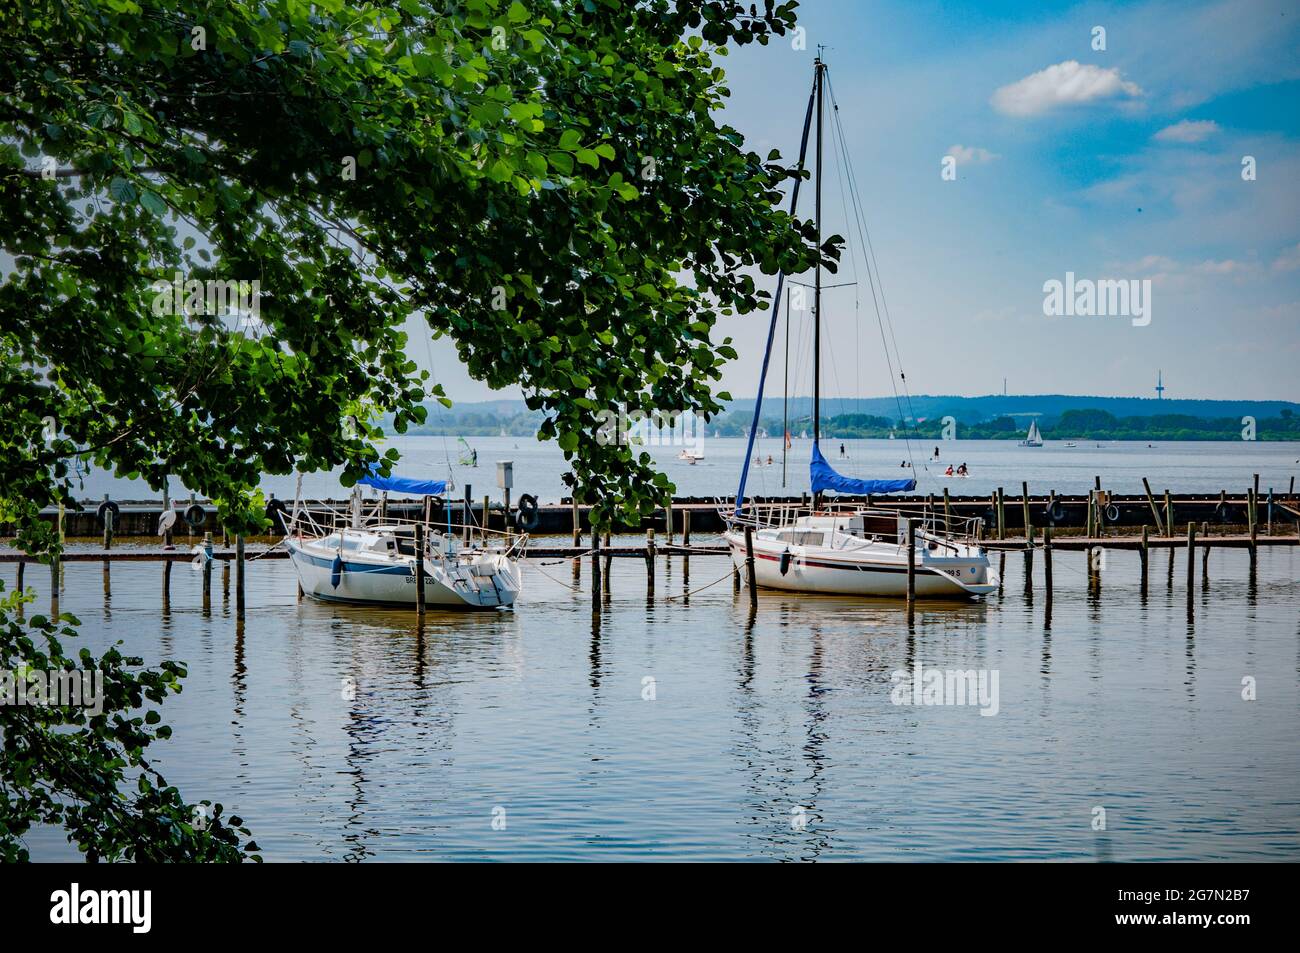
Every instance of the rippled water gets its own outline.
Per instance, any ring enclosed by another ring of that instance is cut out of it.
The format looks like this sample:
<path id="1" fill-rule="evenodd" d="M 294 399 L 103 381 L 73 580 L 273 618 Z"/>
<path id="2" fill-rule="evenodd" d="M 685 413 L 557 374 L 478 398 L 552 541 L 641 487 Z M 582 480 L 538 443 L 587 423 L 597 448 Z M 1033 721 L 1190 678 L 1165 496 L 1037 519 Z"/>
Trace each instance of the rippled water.
<path id="1" fill-rule="evenodd" d="M 1020 554 L 1005 557 L 1005 593 L 979 604 L 921 604 L 911 632 L 901 603 L 763 594 L 755 616 L 729 580 L 680 599 L 726 572 L 725 560 L 701 557 L 660 566 L 657 594 L 648 601 L 643 562 L 615 560 L 612 600 L 593 626 L 586 566 L 576 594 L 568 565 L 526 565 L 526 595 L 514 613 L 430 615 L 421 633 L 412 615 L 299 601 L 290 564 L 269 559 L 250 564 L 247 623 L 237 626 L 216 572 L 211 615 L 202 610 L 199 575 L 177 565 L 164 612 L 158 564 L 117 564 L 106 600 L 100 564 L 68 563 L 61 607 L 82 617 L 87 642 L 97 649 L 117 638 L 145 658 L 187 660 L 186 690 L 163 708 L 176 736 L 159 750 L 164 773 L 192 799 L 211 797 L 244 816 L 269 860 L 588 859 L 1186 860 L 1292 858 L 1300 844 L 1300 553 L 1263 548 L 1252 585 L 1244 552 L 1214 552 L 1206 590 L 1198 578 L 1188 623 L 1184 552 L 1154 555 L 1148 598 L 1138 592 L 1135 554 L 1110 551 L 1098 593 L 1089 594 L 1080 554 L 1057 553 L 1050 630 L 1045 626 L 1040 557 L 1029 599 Z M 979 707 L 894 705 L 889 676 L 918 662 L 927 667 L 996 670 L 999 713 L 982 717 Z M 28 840 L 37 859 L 75 857 L 56 831 Z M 49 574 L 28 569 L 44 612 Z M 1257 679 L 1258 701 L 1241 699 L 1245 676 Z M 1106 811 L 1106 830 L 1092 829 L 1098 806 Z M 340 688 L 349 675 L 358 686 L 351 701 Z"/>

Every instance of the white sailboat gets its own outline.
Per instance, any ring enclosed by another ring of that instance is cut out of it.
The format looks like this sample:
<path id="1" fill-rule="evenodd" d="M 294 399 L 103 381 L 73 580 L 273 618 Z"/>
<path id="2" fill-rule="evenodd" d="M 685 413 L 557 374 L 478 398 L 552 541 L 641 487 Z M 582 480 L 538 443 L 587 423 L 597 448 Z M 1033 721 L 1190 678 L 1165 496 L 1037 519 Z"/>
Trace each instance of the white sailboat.
<path id="1" fill-rule="evenodd" d="M 767 589 L 860 596 L 906 596 L 909 560 L 913 564 L 916 595 L 923 597 L 977 597 L 995 591 L 1000 583 L 975 535 L 979 520 L 946 521 L 938 513 L 926 513 L 909 553 L 905 519 L 893 511 L 871 509 L 855 503 L 836 503 L 823 498 L 827 491 L 858 495 L 913 491 L 916 480 L 859 480 L 842 476 L 829 465 L 820 451 L 821 299 L 821 262 L 814 271 L 813 430 L 810 472 L 813 495 L 811 505 L 777 504 L 760 505 L 745 499 L 744 490 L 753 449 L 752 437 L 744 459 L 740 485 L 724 536 L 736 567 L 744 571 L 747 556 L 746 529 L 751 534 L 756 586 Z M 800 147 L 799 168 L 804 166 L 814 107 L 817 119 L 816 207 L 821 208 L 822 103 L 826 66 L 818 56 Z M 768 340 L 770 354 L 785 277 L 779 273 Z M 760 378 L 753 428 L 757 430 L 764 387 Z M 797 207 L 799 184 L 792 189 L 791 215 Z M 822 222 L 817 221 L 819 247 Z"/>
<path id="2" fill-rule="evenodd" d="M 521 583 L 518 559 L 527 543 L 527 534 L 513 536 L 476 527 L 465 528 L 450 521 L 379 519 L 378 505 L 369 517 L 364 513 L 359 488 L 361 484 L 412 495 L 433 496 L 446 493 L 446 483 L 373 475 L 360 481 L 347 512 L 334 512 L 320 519 L 295 503 L 295 510 L 287 519 L 285 544 L 304 593 L 322 601 L 381 606 L 415 606 L 418 584 L 423 586 L 426 606 L 433 608 L 485 610 L 512 606 L 520 593 Z M 416 525 L 424 525 L 423 576 L 417 579 Z"/>
<path id="3" fill-rule="evenodd" d="M 1037 425 L 1036 421 L 1031 421 L 1027 436 L 1025 440 L 1019 442 L 1019 446 L 1026 447 L 1043 447 L 1043 442 L 1040 431 Z"/>

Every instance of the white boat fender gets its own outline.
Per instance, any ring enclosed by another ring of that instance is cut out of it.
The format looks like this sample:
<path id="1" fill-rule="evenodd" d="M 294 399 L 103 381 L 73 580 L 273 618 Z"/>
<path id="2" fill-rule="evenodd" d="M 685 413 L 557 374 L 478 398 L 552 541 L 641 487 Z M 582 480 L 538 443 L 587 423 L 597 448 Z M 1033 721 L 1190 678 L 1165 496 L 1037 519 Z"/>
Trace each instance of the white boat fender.
<path id="1" fill-rule="evenodd" d="M 518 516 L 516 522 L 517 528 L 530 532 L 537 527 L 539 520 L 537 499 L 533 495 L 525 493 L 521 495 L 518 501 Z"/>

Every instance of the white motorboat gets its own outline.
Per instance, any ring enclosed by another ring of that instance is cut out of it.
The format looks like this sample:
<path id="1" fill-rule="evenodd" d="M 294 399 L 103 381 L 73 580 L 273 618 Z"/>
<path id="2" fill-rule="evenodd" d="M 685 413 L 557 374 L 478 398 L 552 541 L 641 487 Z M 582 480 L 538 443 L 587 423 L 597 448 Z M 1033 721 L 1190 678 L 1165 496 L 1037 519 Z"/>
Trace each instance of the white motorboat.
<path id="1" fill-rule="evenodd" d="M 678 459 L 686 461 L 693 465 L 704 459 L 704 454 L 702 451 L 690 448 L 683 448 L 678 455 Z"/>
<path id="2" fill-rule="evenodd" d="M 840 503 L 816 512 L 804 508 L 776 505 L 750 508 L 756 584 L 761 588 L 840 595 L 906 597 L 908 558 L 905 520 L 892 511 L 872 510 Z M 962 598 L 983 596 L 998 590 L 999 578 L 973 535 L 954 533 L 941 526 L 942 519 L 923 522 L 915 535 L 913 560 L 916 595 L 920 598 Z M 734 522 L 724 535 L 735 566 L 744 574 L 747 556 L 743 522 Z M 964 521 L 972 531 L 977 520 Z"/>
<path id="3" fill-rule="evenodd" d="M 453 524 L 448 519 L 410 520 L 383 519 L 377 505 L 367 520 L 357 491 L 347 513 L 332 512 L 322 519 L 298 506 L 286 520 L 288 533 L 284 541 L 304 593 L 322 601 L 383 606 L 415 606 L 418 584 L 423 586 L 426 607 L 483 610 L 513 606 L 522 587 L 517 558 L 527 544 L 527 537 Z M 375 477 L 368 484 L 399 492 L 426 495 L 445 491 L 445 483 Z M 424 537 L 423 559 L 417 558 L 417 534 Z"/>
<path id="4" fill-rule="evenodd" d="M 897 512 L 869 508 L 856 503 L 823 502 L 827 492 L 865 496 L 914 491 L 915 477 L 899 480 L 854 479 L 835 472 L 820 451 L 822 277 L 820 259 L 814 269 L 812 368 L 812 444 L 810 466 L 811 505 L 759 504 L 745 499 L 745 487 L 754 451 L 754 437 L 749 439 L 733 509 L 723 515 L 728 524 L 724 536 L 735 566 L 746 569 L 750 544 L 754 560 L 754 583 L 759 588 L 859 596 L 907 596 L 910 565 L 917 597 L 981 597 L 996 590 L 1000 582 L 976 536 L 980 520 L 949 521 L 926 509 L 909 549 L 906 519 Z M 798 167 L 803 170 L 814 111 L 817 119 L 816 209 L 821 210 L 822 175 L 821 158 L 823 95 L 826 67 L 818 56 L 804 127 Z M 762 370 L 765 376 L 776 330 L 785 275 L 779 272 Z M 750 433 L 764 436 L 759 429 L 764 377 L 760 377 Z M 796 213 L 799 189 L 797 182 L 791 195 L 791 216 Z M 819 246 L 823 222 L 816 221 Z"/>

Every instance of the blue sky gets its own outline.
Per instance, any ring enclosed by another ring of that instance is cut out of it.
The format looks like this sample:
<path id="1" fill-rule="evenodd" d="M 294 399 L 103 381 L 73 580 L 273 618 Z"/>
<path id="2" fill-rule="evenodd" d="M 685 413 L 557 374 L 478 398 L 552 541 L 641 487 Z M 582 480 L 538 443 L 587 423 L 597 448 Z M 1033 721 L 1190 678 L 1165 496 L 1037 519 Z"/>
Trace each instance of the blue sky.
<path id="1" fill-rule="evenodd" d="M 1300 399 L 1300 2 L 1249 2 L 1099 4 L 808 0 L 799 8 L 807 49 L 782 41 L 734 52 L 723 61 L 732 95 L 724 116 L 762 154 L 775 147 L 793 161 L 817 43 L 828 44 L 825 53 L 902 360 L 912 393 L 994 393 L 1035 393 L 1152 394 L 1158 368 L 1172 397 Z M 866 294 L 846 287 L 823 297 L 827 392 L 847 396 L 891 393 L 876 318 Z M 1151 323 L 1137 328 L 1125 317 L 1045 317 L 1043 283 L 1069 273 L 1088 279 L 1151 279 Z M 735 338 L 741 358 L 728 367 L 723 385 L 738 397 L 755 393 L 766 314 L 726 320 L 719 329 Z M 493 396 L 456 366 L 454 352 L 441 341 L 434 348 L 435 371 L 454 399 L 475 401 Z M 848 227 L 836 168 L 827 158 L 825 229 L 845 234 Z M 807 346 L 791 358 L 798 392 L 808 392 Z M 782 391 L 780 351 L 768 384 L 770 395 Z M 1255 157 L 1256 179 L 1242 180 L 1242 157 Z M 945 155 L 956 159 L 956 180 L 940 176 Z M 795 315 L 795 342 L 805 337 L 806 316 Z M 1105 28 L 1105 51 L 1092 49 L 1097 26 Z M 426 365 L 425 347 L 416 344 L 411 355 Z M 851 280 L 848 270 L 827 282 Z"/>

